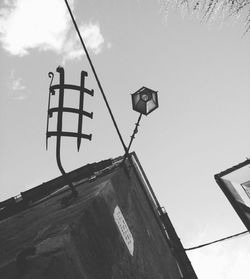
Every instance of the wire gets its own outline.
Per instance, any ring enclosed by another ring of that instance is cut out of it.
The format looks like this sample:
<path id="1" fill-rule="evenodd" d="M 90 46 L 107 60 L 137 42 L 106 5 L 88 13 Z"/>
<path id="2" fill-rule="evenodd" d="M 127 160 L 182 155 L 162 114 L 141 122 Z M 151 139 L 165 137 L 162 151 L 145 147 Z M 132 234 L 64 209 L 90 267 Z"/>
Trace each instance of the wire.
<path id="1" fill-rule="evenodd" d="M 127 149 L 127 148 L 124 142 L 118 127 L 108 102 L 101 84 L 96 72 L 93 64 L 89 55 L 86 47 L 83 40 L 72 12 L 67 0 L 65 0 L 65 3 L 67 7 L 72 20 L 75 28 L 80 40 L 86 55 L 92 70 L 98 85 L 104 100 L 114 125 L 120 140 L 122 144 L 125 151 L 126 153 Z"/>
<path id="2" fill-rule="evenodd" d="M 215 243 L 220 242 L 233 238 L 243 235 L 247 233 L 249 233 L 248 229 L 247 231 L 242 231 L 244 232 L 239 233 L 223 238 L 210 242 L 203 244 L 193 247 L 184 249 L 186 251 L 194 250 L 197 249 L 202 248 L 206 246 L 211 245 Z"/>

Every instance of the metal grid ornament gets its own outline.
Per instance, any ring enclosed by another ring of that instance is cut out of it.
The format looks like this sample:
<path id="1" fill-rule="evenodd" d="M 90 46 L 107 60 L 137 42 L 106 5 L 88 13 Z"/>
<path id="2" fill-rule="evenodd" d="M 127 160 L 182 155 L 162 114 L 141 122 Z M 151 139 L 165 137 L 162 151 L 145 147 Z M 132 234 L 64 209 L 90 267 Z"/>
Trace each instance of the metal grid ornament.
<path id="1" fill-rule="evenodd" d="M 84 105 L 84 95 L 87 94 L 91 96 L 94 96 L 94 91 L 89 89 L 85 88 L 85 77 L 87 77 L 87 72 L 83 71 L 81 73 L 81 79 L 80 86 L 69 84 L 65 84 L 65 78 L 64 69 L 59 66 L 56 70 L 59 74 L 59 84 L 52 85 L 54 73 L 50 72 L 49 76 L 51 79 L 49 90 L 49 94 L 48 109 L 47 118 L 46 141 L 46 150 L 48 147 L 48 138 L 55 136 L 56 138 L 56 156 L 57 162 L 59 169 L 69 185 L 72 191 L 73 196 L 77 196 L 77 193 L 72 183 L 68 177 L 62 165 L 61 160 L 60 154 L 61 148 L 61 137 L 72 137 L 77 139 L 77 150 L 79 151 L 81 144 L 81 139 L 85 139 L 92 140 L 92 134 L 86 134 L 82 133 L 83 116 L 93 119 L 93 113 L 88 112 L 83 109 Z M 63 130 L 63 117 L 64 113 L 78 114 L 78 128 L 76 132 L 69 132 Z M 78 108 L 64 107 L 64 99 L 65 89 L 70 89 L 79 92 L 79 104 Z M 56 131 L 49 131 L 49 121 L 54 115 L 54 113 L 57 113 L 57 127 Z M 56 107 L 50 108 L 51 96 L 54 96 L 56 94 L 56 90 L 58 90 L 58 106 Z"/>

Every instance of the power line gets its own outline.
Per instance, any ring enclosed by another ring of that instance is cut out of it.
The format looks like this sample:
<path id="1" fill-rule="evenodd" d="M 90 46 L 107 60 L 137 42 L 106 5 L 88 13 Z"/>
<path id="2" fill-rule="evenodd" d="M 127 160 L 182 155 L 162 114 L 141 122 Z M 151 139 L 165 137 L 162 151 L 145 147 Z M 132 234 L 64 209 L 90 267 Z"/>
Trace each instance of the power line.
<path id="1" fill-rule="evenodd" d="M 248 229 L 247 231 L 242 231 L 244 232 L 239 233 L 223 238 L 210 242 L 203 244 L 193 247 L 184 249 L 186 251 L 194 250 L 197 249 L 210 245 L 220 242 L 230 239 L 243 235 L 249 233 Z"/>
<path id="2" fill-rule="evenodd" d="M 86 47 L 81 35 L 79 29 L 75 20 L 72 12 L 67 0 L 65 0 L 65 2 L 75 28 L 81 42 L 83 48 L 87 57 L 87 58 L 92 70 L 98 85 L 109 113 L 114 125 L 120 140 L 122 144 L 125 151 L 126 153 L 127 149 L 122 137 L 117 124 L 114 117 L 110 107 L 109 105 L 103 89 L 92 62 Z"/>

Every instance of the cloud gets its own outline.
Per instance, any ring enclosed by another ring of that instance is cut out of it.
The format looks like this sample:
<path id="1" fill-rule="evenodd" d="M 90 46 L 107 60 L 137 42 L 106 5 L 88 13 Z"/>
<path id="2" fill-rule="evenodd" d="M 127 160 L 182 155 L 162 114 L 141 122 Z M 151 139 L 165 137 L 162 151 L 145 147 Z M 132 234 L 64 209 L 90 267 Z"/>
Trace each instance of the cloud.
<path id="1" fill-rule="evenodd" d="M 85 43 L 87 48 L 92 50 L 93 53 L 96 54 L 100 53 L 103 47 L 104 43 L 104 39 L 101 33 L 100 28 L 98 23 L 94 24 L 92 23 L 88 23 L 90 24 L 82 24 L 79 28 L 79 30 Z M 69 59 L 80 58 L 84 53 L 83 49 L 79 41 L 78 37 L 74 32 L 66 43 L 65 43 L 63 51 L 65 60 Z"/>
<path id="2" fill-rule="evenodd" d="M 27 89 L 23 82 L 23 79 L 19 77 L 16 77 L 16 75 L 14 69 L 11 73 L 10 81 L 9 83 L 9 87 L 10 87 L 12 91 L 11 92 L 11 97 L 16 100 L 23 100 L 27 98 Z"/>
<path id="3" fill-rule="evenodd" d="M 26 87 L 22 84 L 22 80 L 23 79 L 19 78 L 15 80 L 13 80 L 12 85 L 12 89 L 14 90 L 18 90 L 18 91 L 26 89 Z"/>
<path id="4" fill-rule="evenodd" d="M 4 6 L 0 11 L 0 41 L 4 49 L 9 53 L 13 55 L 20 56 L 28 55 L 31 49 L 35 49 L 42 51 L 53 51 L 65 57 L 65 59 L 73 59 L 83 55 L 79 42 L 74 29 L 64 1 L 60 0 L 12 0 L 8 1 L 4 0 Z M 80 30 L 87 46 L 93 53 L 98 54 L 102 49 L 104 45 L 104 39 L 100 31 L 100 26 L 96 23 L 90 23 L 80 25 Z M 70 0 L 70 4 L 72 9 L 74 8 L 74 0 Z"/>

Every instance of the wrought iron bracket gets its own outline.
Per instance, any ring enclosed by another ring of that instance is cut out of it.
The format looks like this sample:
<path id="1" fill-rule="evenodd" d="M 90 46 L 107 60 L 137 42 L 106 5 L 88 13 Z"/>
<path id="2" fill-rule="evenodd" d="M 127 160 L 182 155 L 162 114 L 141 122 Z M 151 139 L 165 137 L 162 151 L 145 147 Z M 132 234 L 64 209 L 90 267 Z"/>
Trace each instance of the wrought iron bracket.
<path id="1" fill-rule="evenodd" d="M 56 138 L 56 158 L 59 169 L 65 179 L 66 183 L 68 184 L 71 189 L 72 193 L 72 197 L 77 197 L 77 192 L 74 187 L 63 167 L 61 161 L 61 137 L 73 137 L 77 139 L 77 150 L 79 151 L 81 144 L 81 139 L 85 139 L 92 140 L 92 134 L 86 134 L 82 133 L 83 116 L 93 119 L 93 112 L 88 112 L 83 110 L 84 104 L 84 95 L 87 94 L 93 96 L 95 91 L 85 88 L 85 78 L 88 74 L 84 71 L 81 72 L 81 79 L 80 86 L 73 85 L 69 84 L 65 84 L 65 78 L 64 69 L 59 66 L 56 70 L 59 74 L 59 84 L 52 85 L 54 77 L 54 73 L 50 72 L 48 74 L 51 79 L 49 90 L 48 110 L 47 115 L 46 141 L 46 150 L 48 147 L 48 138 L 55 136 Z M 70 113 L 78 115 L 78 127 L 76 132 L 63 131 L 63 117 L 64 113 Z M 64 107 L 64 99 L 65 89 L 70 89 L 79 92 L 79 104 L 78 108 Z M 49 131 L 49 120 L 55 115 L 53 114 L 57 114 L 57 127 L 56 131 Z M 51 96 L 55 95 L 58 89 L 58 107 L 50 108 L 51 100 Z M 69 202 L 64 200 L 64 204 Z"/>

